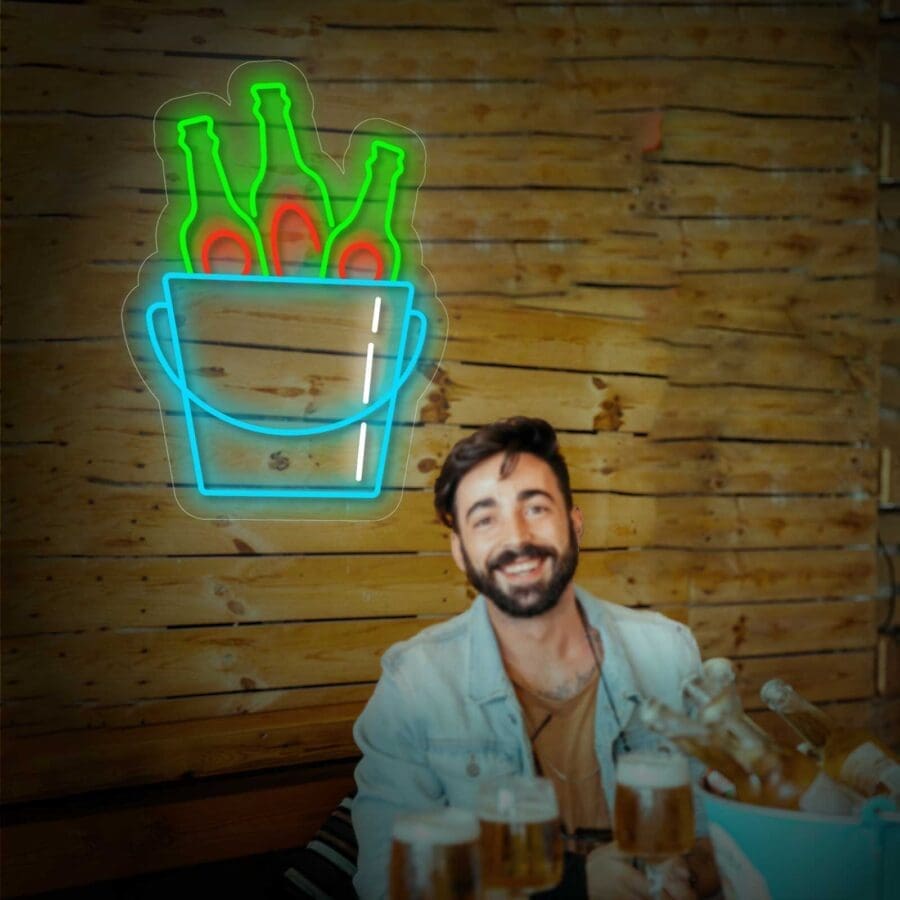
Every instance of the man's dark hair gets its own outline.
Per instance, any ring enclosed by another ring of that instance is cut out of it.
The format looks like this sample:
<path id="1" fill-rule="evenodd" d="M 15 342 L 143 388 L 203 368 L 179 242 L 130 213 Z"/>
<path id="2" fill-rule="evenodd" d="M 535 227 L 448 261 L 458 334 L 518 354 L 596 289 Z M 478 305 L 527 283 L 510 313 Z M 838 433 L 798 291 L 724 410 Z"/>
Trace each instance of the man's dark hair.
<path id="1" fill-rule="evenodd" d="M 504 479 L 512 472 L 521 453 L 529 453 L 545 461 L 554 472 L 568 509 L 573 505 L 568 469 L 559 447 L 555 429 L 543 419 L 515 416 L 485 426 L 458 442 L 451 448 L 435 484 L 434 502 L 439 521 L 456 531 L 455 498 L 459 482 L 473 468 L 483 461 L 499 453 L 504 454 L 499 476 Z"/>

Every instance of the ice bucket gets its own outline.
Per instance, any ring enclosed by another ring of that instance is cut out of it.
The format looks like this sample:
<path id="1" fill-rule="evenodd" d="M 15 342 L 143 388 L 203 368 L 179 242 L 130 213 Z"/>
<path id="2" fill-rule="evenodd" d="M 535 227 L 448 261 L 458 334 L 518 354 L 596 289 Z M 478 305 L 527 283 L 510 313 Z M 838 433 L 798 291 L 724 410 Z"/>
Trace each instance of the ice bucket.
<path id="1" fill-rule="evenodd" d="M 703 790 L 702 798 L 710 826 L 710 833 L 726 900 L 887 900 L 900 897 L 900 815 L 891 801 L 884 797 L 871 798 L 855 818 L 836 817 L 766 808 L 725 799 Z"/>

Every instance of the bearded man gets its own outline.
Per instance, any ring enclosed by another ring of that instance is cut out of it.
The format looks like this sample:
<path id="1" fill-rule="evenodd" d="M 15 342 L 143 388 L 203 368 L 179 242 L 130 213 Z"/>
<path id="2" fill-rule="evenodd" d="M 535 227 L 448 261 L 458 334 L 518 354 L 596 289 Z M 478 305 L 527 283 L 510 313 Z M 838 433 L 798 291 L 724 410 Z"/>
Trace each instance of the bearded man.
<path id="1" fill-rule="evenodd" d="M 548 897 L 649 898 L 647 879 L 617 848 L 609 832 L 615 787 L 615 760 L 622 751 L 657 748 L 660 740 L 641 727 L 632 698 L 650 695 L 680 709 L 680 684 L 700 666 L 698 647 L 689 629 L 654 612 L 631 610 L 594 597 L 573 583 L 585 521 L 573 502 L 568 471 L 553 428 L 544 420 L 518 417 L 489 424 L 457 443 L 449 453 L 434 487 L 437 518 L 450 529 L 452 558 L 480 593 L 465 612 L 392 647 L 383 657 L 381 678 L 353 733 L 363 756 L 356 770 L 357 792 L 351 813 L 360 848 L 354 885 L 361 898 L 385 896 L 393 819 L 398 813 L 447 805 L 473 808 L 486 779 L 514 772 L 549 777 L 556 789 L 567 847 L 564 884 Z M 707 839 L 701 837 L 691 855 L 669 867 L 663 897 L 684 900 L 716 892 L 717 879 Z M 704 835 L 705 822 L 697 802 L 697 834 Z"/>

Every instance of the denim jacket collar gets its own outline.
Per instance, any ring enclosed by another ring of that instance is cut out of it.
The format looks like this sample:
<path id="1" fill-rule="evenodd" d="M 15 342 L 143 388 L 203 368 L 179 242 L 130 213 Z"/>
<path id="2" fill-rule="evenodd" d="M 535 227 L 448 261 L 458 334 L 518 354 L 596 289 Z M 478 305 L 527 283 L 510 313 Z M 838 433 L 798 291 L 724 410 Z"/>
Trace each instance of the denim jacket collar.
<path id="1" fill-rule="evenodd" d="M 615 624 L 599 602 L 584 602 L 595 598 L 576 585 L 575 589 L 581 610 L 587 621 L 589 626 L 598 632 L 602 643 L 603 655 L 602 677 L 605 687 L 602 693 L 601 702 L 611 707 L 612 721 L 620 723 L 622 731 L 627 728 L 630 720 L 636 709 L 636 704 L 630 699 L 642 693 L 629 658 L 624 649 L 624 642 Z M 617 727 L 611 737 L 610 742 L 615 739 L 620 729 Z"/>
<path id="2" fill-rule="evenodd" d="M 496 636 L 487 611 L 487 602 L 483 595 L 479 594 L 470 608 L 471 624 L 469 639 L 468 691 L 471 699 L 480 704 L 508 696 L 513 690 L 504 666 Z"/>

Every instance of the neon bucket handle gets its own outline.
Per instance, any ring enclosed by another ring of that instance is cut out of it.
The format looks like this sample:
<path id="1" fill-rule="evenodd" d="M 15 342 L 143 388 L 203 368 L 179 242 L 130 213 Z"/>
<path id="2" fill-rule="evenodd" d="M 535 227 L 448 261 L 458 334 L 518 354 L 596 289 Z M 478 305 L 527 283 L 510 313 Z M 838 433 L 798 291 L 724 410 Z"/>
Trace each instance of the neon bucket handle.
<path id="1" fill-rule="evenodd" d="M 282 428 L 259 425 L 232 416 L 209 404 L 190 389 L 183 378 L 173 369 L 162 350 L 155 328 L 155 315 L 162 310 L 168 311 L 171 333 L 175 334 L 174 312 L 165 301 L 152 303 L 146 310 L 146 326 L 151 345 L 157 360 L 165 373 L 186 399 L 217 419 L 240 429 L 264 435 L 287 437 L 305 437 L 333 432 L 357 423 L 383 407 L 391 400 L 411 375 L 421 355 L 426 338 L 427 320 L 421 310 L 409 309 L 410 316 L 418 320 L 418 336 L 412 356 L 401 374 L 395 391 L 393 387 L 356 413 L 338 421 L 311 426 Z M 405 348 L 407 335 L 404 327 L 403 344 Z"/>

